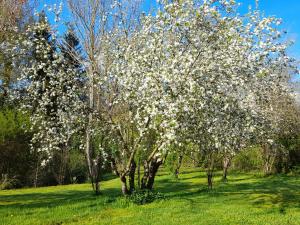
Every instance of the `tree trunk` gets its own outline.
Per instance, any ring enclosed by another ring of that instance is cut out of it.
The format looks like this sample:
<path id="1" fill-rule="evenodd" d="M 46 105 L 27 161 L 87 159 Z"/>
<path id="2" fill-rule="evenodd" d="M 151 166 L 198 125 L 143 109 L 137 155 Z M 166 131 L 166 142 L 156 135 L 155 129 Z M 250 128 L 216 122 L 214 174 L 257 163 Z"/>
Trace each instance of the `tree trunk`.
<path id="1" fill-rule="evenodd" d="M 213 171 L 209 171 L 207 174 L 208 188 L 210 191 L 212 189 L 213 185 Z"/>
<path id="2" fill-rule="evenodd" d="M 149 176 L 149 164 L 146 159 L 144 162 L 144 174 L 141 180 L 141 189 L 145 189 L 147 185 L 147 181 Z"/>
<path id="3" fill-rule="evenodd" d="M 120 172 L 117 167 L 117 164 L 114 158 L 112 156 L 111 159 L 111 167 L 113 171 L 114 171 L 117 176 L 119 176 L 121 183 L 121 190 L 123 195 L 126 196 L 130 194 L 131 194 L 132 188 L 133 186 L 134 188 L 134 180 L 135 166 L 135 162 L 133 163 L 131 163 L 129 173 L 133 174 L 133 181 L 131 176 L 129 176 L 130 190 L 128 190 L 127 183 L 126 175 L 127 171 Z"/>
<path id="4" fill-rule="evenodd" d="M 181 167 L 183 158 L 183 155 L 180 154 L 178 158 L 178 162 L 174 173 L 175 178 L 178 179 L 180 167 Z"/>
<path id="5" fill-rule="evenodd" d="M 152 158 L 150 162 L 145 161 L 144 164 L 144 175 L 142 179 L 141 185 L 141 189 L 145 189 L 152 190 L 155 178 L 155 177 L 160 166 L 161 164 L 162 166 L 163 161 L 160 157 L 154 156 L 156 157 Z"/>
<path id="6" fill-rule="evenodd" d="M 136 162 L 133 160 L 130 166 L 129 177 L 129 192 L 132 193 L 134 192 L 135 188 L 135 176 L 136 166 Z"/>
<path id="7" fill-rule="evenodd" d="M 223 172 L 222 181 L 227 182 L 227 177 L 228 169 L 231 163 L 231 158 L 228 156 L 224 156 L 223 163 Z"/>
<path id="8" fill-rule="evenodd" d="M 272 173 L 273 167 L 274 162 L 276 157 L 276 153 L 275 151 L 270 144 L 265 144 L 262 146 L 263 154 L 263 162 L 264 160 L 263 171 L 264 175 L 270 175 Z"/>
<path id="9" fill-rule="evenodd" d="M 263 172 L 264 172 L 264 175 L 270 175 L 272 172 L 272 166 L 270 161 L 265 161 Z"/>
<path id="10" fill-rule="evenodd" d="M 213 186 L 213 178 L 214 164 L 215 156 L 214 158 L 214 153 L 210 153 L 208 156 L 207 161 L 207 177 L 208 185 L 208 189 L 211 190 Z"/>
<path id="11" fill-rule="evenodd" d="M 124 174 L 123 173 L 120 177 L 122 188 L 121 186 L 122 194 L 125 196 L 129 194 L 129 191 L 127 187 L 126 175 Z"/>
<path id="12" fill-rule="evenodd" d="M 39 157 L 36 164 L 35 173 L 34 182 L 34 186 L 36 189 L 38 182 L 38 177 L 39 169 L 40 165 L 38 164 L 40 163 L 39 160 L 40 162 Z"/>
<path id="13" fill-rule="evenodd" d="M 156 175 L 159 167 L 162 163 L 160 162 L 154 161 L 156 162 L 151 163 L 149 175 L 147 186 L 148 191 L 149 190 L 152 190 L 153 188 L 153 186 L 155 178 Z"/>
<path id="14" fill-rule="evenodd" d="M 91 136 L 90 133 L 90 129 L 89 126 L 86 130 L 86 138 L 85 151 L 87 163 L 88 168 L 89 172 L 90 180 L 91 178 L 92 185 L 93 187 L 93 182 L 92 169 L 92 165 L 90 153 L 90 140 Z M 89 125 L 90 123 L 90 115 L 89 117 Z"/>
<path id="15" fill-rule="evenodd" d="M 95 180 L 95 186 L 94 184 L 95 188 L 95 194 L 98 195 L 100 194 L 100 168 L 98 172 L 97 171 L 97 176 Z"/>
<path id="16" fill-rule="evenodd" d="M 101 166 L 101 160 L 100 162 L 101 158 L 99 154 L 98 154 L 96 158 L 96 163 L 93 163 L 93 171 L 95 187 L 95 193 L 96 195 L 100 194 L 100 182 Z"/>
<path id="17" fill-rule="evenodd" d="M 95 184 L 95 194 L 98 195 L 100 194 L 100 185 L 99 181 L 96 181 Z"/>
<path id="18" fill-rule="evenodd" d="M 138 176 L 137 178 L 138 182 L 138 188 L 141 188 L 140 175 L 140 158 L 139 156 L 138 163 L 138 172 L 137 170 L 138 174 L 137 173 Z"/>
<path id="19" fill-rule="evenodd" d="M 91 131 L 93 120 L 93 116 L 92 111 L 94 107 L 94 93 L 93 82 L 94 84 L 93 77 L 93 73 L 91 72 L 90 78 L 89 91 L 89 106 L 88 119 L 88 123 L 86 129 L 86 138 L 85 151 L 89 174 L 91 181 L 93 189 L 96 193 L 97 195 L 99 192 L 99 184 L 97 184 L 98 182 L 95 178 L 99 176 L 96 173 L 95 167 L 94 163 L 95 164 L 92 159 L 91 146 Z M 93 71 L 92 69 L 90 70 Z"/>
<path id="20" fill-rule="evenodd" d="M 57 181 L 59 185 L 63 185 L 65 180 L 66 170 L 67 165 L 68 155 L 67 147 L 63 147 L 62 146 L 61 151 L 59 155 L 59 160 L 60 160 L 59 164 L 58 173 L 56 177 L 57 177 Z"/>

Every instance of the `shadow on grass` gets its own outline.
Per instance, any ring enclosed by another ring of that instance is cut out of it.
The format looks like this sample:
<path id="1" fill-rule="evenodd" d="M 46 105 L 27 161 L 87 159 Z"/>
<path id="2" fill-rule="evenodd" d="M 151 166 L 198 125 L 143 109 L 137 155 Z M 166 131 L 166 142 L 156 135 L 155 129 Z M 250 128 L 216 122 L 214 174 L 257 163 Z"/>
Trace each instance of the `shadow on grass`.
<path id="1" fill-rule="evenodd" d="M 195 201 L 193 199 L 201 197 L 201 201 L 205 202 L 210 200 L 211 197 L 215 197 L 222 198 L 222 201 L 226 201 L 230 202 L 234 201 L 239 202 L 248 202 L 256 207 L 277 207 L 283 214 L 286 208 L 300 208 L 300 185 L 299 178 L 286 176 L 287 175 L 279 175 L 267 177 L 258 177 L 254 175 L 250 175 L 241 177 L 233 175 L 227 183 L 221 182 L 218 177 L 214 179 L 214 188 L 210 192 L 207 188 L 206 183 L 195 182 L 195 179 L 205 177 L 205 174 L 200 174 L 194 175 L 194 172 L 191 172 L 191 176 L 182 178 L 176 181 L 177 180 L 169 178 L 160 179 L 156 186 L 157 190 L 166 194 L 169 199 L 176 198 L 183 199 L 191 202 Z"/>
<path id="2" fill-rule="evenodd" d="M 246 179 L 244 183 L 228 183 L 220 187 L 220 191 L 228 196 L 233 195 L 241 195 L 246 198 L 254 205 L 258 207 L 271 206 L 275 206 L 281 208 L 300 208 L 300 185 L 293 184 L 294 177 L 290 177 L 283 175 L 274 176 L 265 178 L 259 178 L 254 182 L 247 183 Z"/>
<path id="3" fill-rule="evenodd" d="M 4 195 L 0 196 L 0 208 L 10 209 L 19 208 L 38 208 L 49 207 L 49 208 L 66 205 L 70 205 L 75 204 L 79 202 L 88 204 L 92 200 L 97 200 L 97 203 L 104 204 L 114 202 L 119 195 L 120 197 L 120 191 L 116 188 L 108 188 L 103 190 L 100 194 L 96 196 L 91 190 L 82 191 L 76 190 L 60 191 L 57 193 L 53 192 L 45 193 L 37 193 L 39 192 L 33 193 L 24 194 L 8 195 Z"/>

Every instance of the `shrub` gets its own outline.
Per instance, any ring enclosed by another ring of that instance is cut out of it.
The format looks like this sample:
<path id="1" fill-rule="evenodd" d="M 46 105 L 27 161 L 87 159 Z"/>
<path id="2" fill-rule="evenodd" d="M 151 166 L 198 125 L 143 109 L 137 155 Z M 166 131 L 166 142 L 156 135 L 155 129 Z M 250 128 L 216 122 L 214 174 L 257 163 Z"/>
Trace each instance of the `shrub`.
<path id="1" fill-rule="evenodd" d="M 85 156 L 81 152 L 74 150 L 73 150 L 70 155 L 69 168 L 68 167 L 69 171 L 70 181 L 72 183 L 84 183 L 87 179 L 88 178 L 87 173 L 87 168 L 85 160 Z"/>
<path id="2" fill-rule="evenodd" d="M 293 167 L 292 168 L 290 172 L 292 173 L 290 174 L 296 175 L 300 175 L 300 166 L 295 166 Z"/>
<path id="3" fill-rule="evenodd" d="M 154 192 L 149 190 L 140 190 L 142 191 L 137 191 L 133 192 L 130 196 L 127 197 L 129 200 L 130 201 L 136 204 L 141 205 L 145 204 L 150 203 L 156 200 L 164 200 L 165 198 L 165 197 L 162 193 L 158 192 Z"/>
<path id="4" fill-rule="evenodd" d="M 16 178 L 9 178 L 7 174 L 2 174 L 2 177 L 0 183 L 0 190 L 5 190 L 12 189 L 20 187 L 20 181 Z"/>

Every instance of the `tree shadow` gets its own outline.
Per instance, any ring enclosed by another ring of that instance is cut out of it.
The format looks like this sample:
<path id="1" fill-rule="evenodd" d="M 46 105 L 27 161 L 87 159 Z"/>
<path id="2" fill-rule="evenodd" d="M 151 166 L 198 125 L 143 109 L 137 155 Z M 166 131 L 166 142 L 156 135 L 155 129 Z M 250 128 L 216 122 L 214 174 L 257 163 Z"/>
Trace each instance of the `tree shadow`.
<path id="1" fill-rule="evenodd" d="M 281 213 L 284 213 L 287 208 L 300 208 L 300 185 L 299 178 L 282 175 L 278 175 L 267 177 L 261 177 L 253 175 L 248 175 L 244 177 L 235 177 L 231 175 L 230 179 L 225 183 L 221 181 L 216 177 L 214 180 L 214 186 L 213 190 L 208 190 L 206 183 L 195 182 L 195 179 L 205 177 L 205 174 L 196 174 L 198 175 L 182 178 L 178 180 L 168 178 L 160 179 L 158 184 L 155 186 L 156 190 L 160 191 L 168 196 L 168 198 L 179 198 L 191 202 L 194 198 L 201 197 L 204 202 L 206 197 L 208 201 L 210 197 L 225 197 L 229 201 L 234 200 L 238 201 L 242 200 L 248 202 L 254 206 L 262 208 L 267 207 L 277 207 Z"/>
<path id="2" fill-rule="evenodd" d="M 255 176 L 239 179 L 233 179 L 226 183 L 221 184 L 217 187 L 217 191 L 222 194 L 233 199 L 239 199 L 243 198 L 246 199 L 256 207 L 278 207 L 280 210 L 284 208 L 300 208 L 300 184 L 295 184 L 294 180 L 297 180 L 297 178 L 284 175 L 274 175 L 276 176 L 264 177 L 265 178 Z M 255 178 L 255 181 L 252 179 Z"/>
<path id="3" fill-rule="evenodd" d="M 41 208 L 46 207 L 50 208 L 59 206 L 75 204 L 79 202 L 88 204 L 92 200 L 97 200 L 98 203 L 106 203 L 115 201 L 118 196 L 120 196 L 120 191 L 116 188 L 106 188 L 99 195 L 95 195 L 91 190 L 82 191 L 76 190 L 70 190 L 57 193 L 53 192 L 45 193 L 39 193 L 37 192 L 25 194 L 20 194 L 4 195 L 0 196 L 0 209 L 3 208 L 7 209 L 9 208 L 13 210 L 15 208 Z M 105 196 L 105 198 L 102 197 Z"/>

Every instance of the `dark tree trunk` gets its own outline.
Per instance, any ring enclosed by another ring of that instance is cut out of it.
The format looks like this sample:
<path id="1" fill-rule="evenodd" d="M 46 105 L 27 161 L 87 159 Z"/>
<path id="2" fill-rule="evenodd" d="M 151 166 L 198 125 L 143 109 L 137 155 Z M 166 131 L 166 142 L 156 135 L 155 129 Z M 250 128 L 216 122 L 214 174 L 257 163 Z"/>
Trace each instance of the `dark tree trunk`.
<path id="1" fill-rule="evenodd" d="M 95 178 L 95 186 L 94 184 L 95 188 L 94 190 L 96 195 L 99 195 L 100 193 L 100 171 L 99 170 L 101 169 L 98 169 L 97 174 Z"/>
<path id="2" fill-rule="evenodd" d="M 162 163 L 162 160 L 158 161 L 154 161 L 152 162 L 150 167 L 149 176 L 148 180 L 147 187 L 148 190 L 152 190 L 153 189 L 153 185 L 154 183 L 155 177 L 159 168 Z"/>
<path id="3" fill-rule="evenodd" d="M 137 176 L 138 175 L 137 179 L 138 181 L 138 188 L 141 188 L 140 175 L 140 158 L 139 156 L 138 163 L 138 169 L 137 174 L 138 172 Z"/>
<path id="4" fill-rule="evenodd" d="M 162 166 L 163 160 L 159 157 L 155 157 L 149 162 L 145 161 L 144 164 L 144 175 L 141 182 L 141 189 L 145 189 L 152 190 L 153 188 L 155 177 L 160 166 L 161 164 Z"/>
<path id="5" fill-rule="evenodd" d="M 227 173 L 228 167 L 223 167 L 223 170 L 222 181 L 227 182 L 228 181 L 227 177 Z"/>
<path id="6" fill-rule="evenodd" d="M 59 185 L 63 185 L 65 182 L 66 172 L 68 160 L 69 159 L 68 148 L 65 146 L 61 146 L 61 150 L 58 156 L 59 167 L 57 173 L 54 172 L 54 174 Z"/>
<path id="7" fill-rule="evenodd" d="M 95 169 L 95 193 L 96 195 L 100 194 L 100 188 L 101 168 L 102 164 L 101 163 L 101 158 L 99 154 L 97 157 L 97 163 L 98 164 L 94 165 Z"/>
<path id="8" fill-rule="evenodd" d="M 129 175 L 129 189 L 130 193 L 134 192 L 135 188 L 135 176 L 136 166 L 136 162 L 133 160 L 130 166 Z"/>
<path id="9" fill-rule="evenodd" d="M 97 182 L 95 182 L 95 194 L 98 195 L 100 194 L 100 184 L 97 180 Z"/>
<path id="10" fill-rule="evenodd" d="M 209 154 L 207 160 L 207 174 L 208 188 L 210 191 L 213 187 L 213 180 L 214 164 L 215 156 L 213 152 Z"/>
<path id="11" fill-rule="evenodd" d="M 211 171 L 210 170 L 207 174 L 208 188 L 209 189 L 211 190 L 213 186 L 213 172 Z"/>

